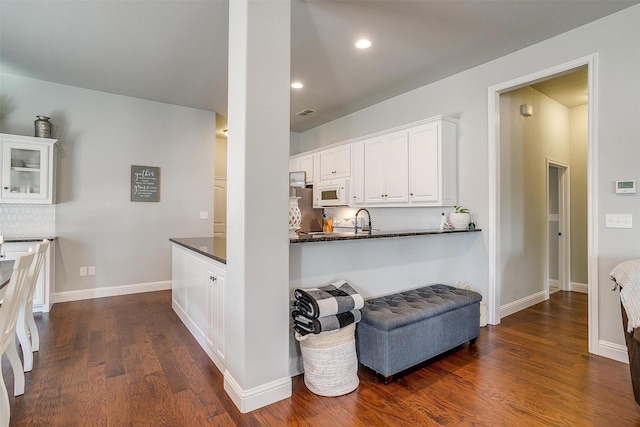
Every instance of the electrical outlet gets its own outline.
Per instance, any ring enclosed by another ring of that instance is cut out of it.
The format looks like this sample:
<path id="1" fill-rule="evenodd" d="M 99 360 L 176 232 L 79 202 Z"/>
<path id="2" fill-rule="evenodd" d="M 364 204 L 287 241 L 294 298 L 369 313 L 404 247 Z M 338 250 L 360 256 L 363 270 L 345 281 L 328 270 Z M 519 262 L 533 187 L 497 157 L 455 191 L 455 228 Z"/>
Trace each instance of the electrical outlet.
<path id="1" fill-rule="evenodd" d="M 85 266 L 81 267 L 80 268 L 80 276 L 87 276 L 87 267 Z"/>
<path id="2" fill-rule="evenodd" d="M 200 214 L 200 218 L 201 220 L 205 220 L 208 219 L 208 212 L 206 211 L 201 211 Z"/>
<path id="3" fill-rule="evenodd" d="M 93 276 L 97 273 L 96 272 L 95 266 L 89 266 L 88 269 L 88 274 L 89 276 Z"/>

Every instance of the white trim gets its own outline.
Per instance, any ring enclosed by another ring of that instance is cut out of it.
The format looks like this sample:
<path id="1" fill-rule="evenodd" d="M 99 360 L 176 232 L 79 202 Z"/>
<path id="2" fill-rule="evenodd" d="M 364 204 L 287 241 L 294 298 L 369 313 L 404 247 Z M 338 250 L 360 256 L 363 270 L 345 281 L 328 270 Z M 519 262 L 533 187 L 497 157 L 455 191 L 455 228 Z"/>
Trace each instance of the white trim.
<path id="1" fill-rule="evenodd" d="M 570 285 L 570 291 L 584 293 L 589 293 L 589 285 L 587 284 L 579 283 L 575 282 L 571 282 Z"/>
<path id="2" fill-rule="evenodd" d="M 598 346 L 598 352 L 597 352 L 600 356 L 615 360 L 624 363 L 629 364 L 629 360 L 626 346 L 606 341 L 599 341 Z"/>
<path id="3" fill-rule="evenodd" d="M 512 302 L 506 304 L 500 307 L 500 318 L 505 317 L 512 314 L 530 307 L 546 300 L 549 298 L 548 291 L 542 291 L 531 295 Z"/>
<path id="4" fill-rule="evenodd" d="M 282 378 L 244 391 L 228 370 L 224 371 L 224 389 L 230 397 L 241 413 L 246 413 L 285 399 L 291 397 L 292 393 L 292 383 L 290 377 Z"/>
<path id="5" fill-rule="evenodd" d="M 588 92 L 589 96 L 588 109 L 588 114 L 587 195 L 587 210 L 588 222 L 587 226 L 588 250 L 588 320 L 589 352 L 602 354 L 599 350 L 599 335 L 598 264 L 598 193 L 597 189 L 598 177 L 598 116 L 597 101 L 598 95 L 597 90 L 598 54 L 593 54 L 588 59 Z"/>
<path id="6" fill-rule="evenodd" d="M 112 286 L 73 291 L 57 292 L 53 293 L 52 298 L 52 304 L 57 303 L 75 301 L 89 299 L 117 296 L 171 289 L 172 281 L 159 281 L 157 282 L 151 282 L 136 284 Z"/>
<path id="7" fill-rule="evenodd" d="M 489 256 L 489 278 L 488 295 L 489 323 L 497 325 L 500 321 L 500 291 L 501 283 L 499 274 L 500 270 L 499 226 L 500 222 L 499 209 L 499 191 L 500 175 L 499 166 L 500 143 L 499 120 L 499 97 L 501 93 L 527 86 L 556 75 L 568 72 L 576 68 L 587 65 L 588 69 L 588 91 L 589 95 L 588 112 L 588 144 L 587 165 L 588 229 L 588 279 L 589 285 L 588 306 L 589 353 L 600 354 L 598 323 L 598 294 L 597 290 L 598 278 L 598 238 L 597 189 L 596 185 L 598 176 L 597 163 L 597 128 L 598 112 L 597 91 L 598 53 L 590 55 L 506 82 L 488 87 L 488 122 L 489 208 L 488 248 Z"/>

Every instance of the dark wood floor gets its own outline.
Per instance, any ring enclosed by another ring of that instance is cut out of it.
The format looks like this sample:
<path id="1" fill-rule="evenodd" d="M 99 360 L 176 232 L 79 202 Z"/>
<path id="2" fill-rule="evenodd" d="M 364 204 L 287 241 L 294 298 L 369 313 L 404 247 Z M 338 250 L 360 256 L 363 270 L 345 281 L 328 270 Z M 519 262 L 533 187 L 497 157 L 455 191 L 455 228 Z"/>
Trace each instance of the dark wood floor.
<path id="1" fill-rule="evenodd" d="M 293 397 L 247 414 L 240 414 L 223 390 L 223 378 L 171 310 L 169 291 L 57 304 L 48 315 L 36 315 L 41 337 L 41 351 L 35 355 L 34 370 L 28 374 L 25 395 L 11 399 L 11 426 L 320 426 L 421 426 L 438 425 L 461 426 L 625 426 L 640 425 L 640 410 L 633 400 L 628 365 L 589 354 L 587 350 L 587 299 L 585 294 L 558 292 L 548 301 L 503 319 L 500 326 L 483 328 L 476 345 L 464 345 L 454 352 L 422 366 L 386 385 L 368 369 L 360 368 L 360 387 L 349 395 L 333 398 L 316 396 L 306 389 L 302 376 L 293 378 Z M 13 377 L 7 361 L 3 359 L 3 374 L 10 391 L 13 386 Z"/>

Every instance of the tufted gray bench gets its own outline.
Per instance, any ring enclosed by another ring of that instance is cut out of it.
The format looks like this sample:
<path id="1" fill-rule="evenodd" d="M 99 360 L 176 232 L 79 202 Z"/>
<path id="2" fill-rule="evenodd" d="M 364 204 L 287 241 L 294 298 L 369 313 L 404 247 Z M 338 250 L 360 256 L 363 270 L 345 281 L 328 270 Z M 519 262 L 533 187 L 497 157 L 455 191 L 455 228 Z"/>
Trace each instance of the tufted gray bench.
<path id="1" fill-rule="evenodd" d="M 385 377 L 385 383 L 392 379 L 393 375 L 456 347 L 468 341 L 474 343 L 479 334 L 480 303 L 482 296 L 476 292 L 438 284 L 408 291 L 367 300 L 362 310 L 362 318 L 357 328 L 357 346 L 360 362 Z"/>

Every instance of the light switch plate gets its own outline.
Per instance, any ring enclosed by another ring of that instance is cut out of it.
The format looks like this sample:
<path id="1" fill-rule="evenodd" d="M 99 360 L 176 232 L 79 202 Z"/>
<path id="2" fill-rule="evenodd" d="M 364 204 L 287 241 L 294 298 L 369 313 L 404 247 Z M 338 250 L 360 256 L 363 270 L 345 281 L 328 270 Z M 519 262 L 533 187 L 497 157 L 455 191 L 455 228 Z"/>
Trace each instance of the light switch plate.
<path id="1" fill-rule="evenodd" d="M 632 229 L 632 214 L 606 214 L 605 219 L 605 228 L 625 228 Z"/>
<path id="2" fill-rule="evenodd" d="M 200 214 L 200 218 L 201 220 L 205 220 L 208 219 L 208 212 L 206 211 L 201 211 Z"/>

